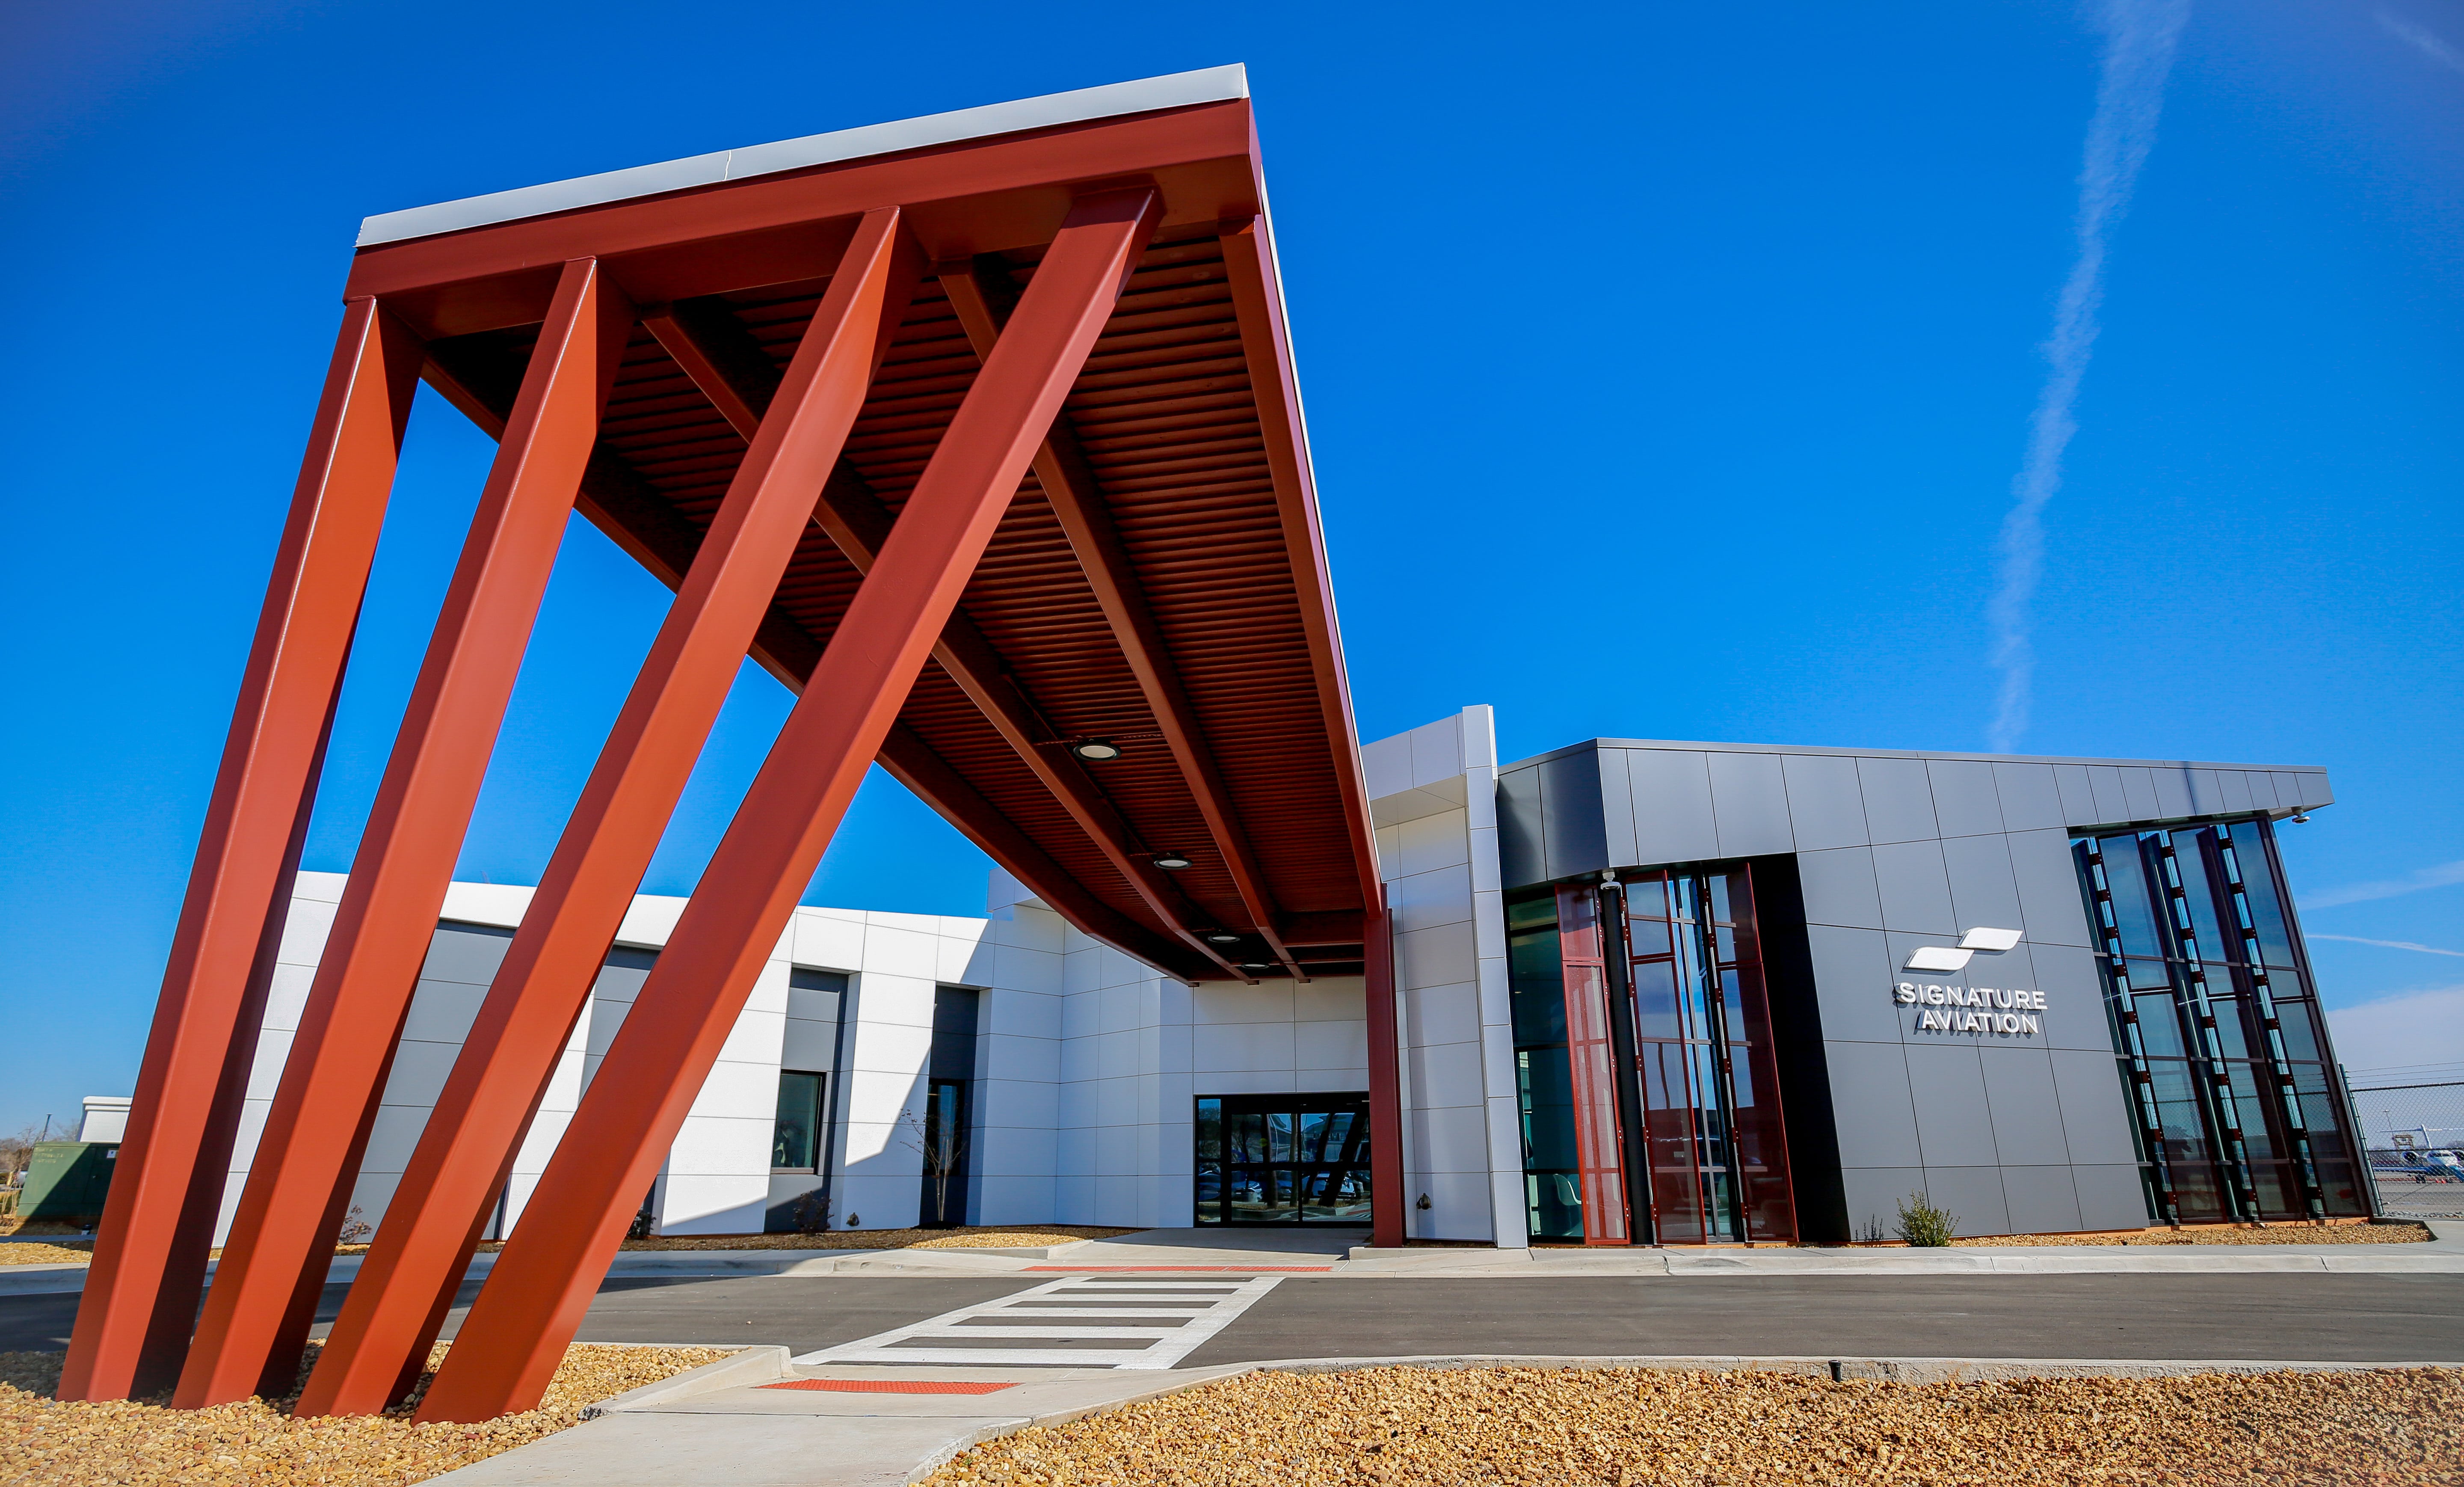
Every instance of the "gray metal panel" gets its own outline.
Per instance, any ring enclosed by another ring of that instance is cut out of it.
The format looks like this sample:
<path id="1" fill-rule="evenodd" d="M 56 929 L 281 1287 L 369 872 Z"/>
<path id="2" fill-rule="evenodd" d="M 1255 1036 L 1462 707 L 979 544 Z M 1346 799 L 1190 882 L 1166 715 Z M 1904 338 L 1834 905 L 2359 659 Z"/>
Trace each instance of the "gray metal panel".
<path id="1" fill-rule="evenodd" d="M 1706 755 L 1720 856 L 1729 857 L 1790 853 L 1796 849 L 1790 817 L 1790 805 L 1780 756 L 1715 751 Z"/>
<path id="2" fill-rule="evenodd" d="M 2071 1167 L 2066 1165 L 2003 1166 L 2001 1173 L 2011 1234 L 2035 1234 L 2072 1232 L 2080 1229 L 2080 1209 Z"/>
<path id="3" fill-rule="evenodd" d="M 1807 931 L 1822 1030 L 1826 1038 L 1888 1043 L 1896 1047 L 1901 1037 L 1900 1021 L 1890 996 L 1898 961 L 1892 959 L 1884 935 L 1877 931 L 1809 924 Z"/>
<path id="4" fill-rule="evenodd" d="M 2149 1223 L 2145 1193 L 2137 1164 L 2075 1165 L 2070 1170 L 2079 1201 L 2080 1230 L 2090 1232 L 2144 1228 Z"/>
<path id="5" fill-rule="evenodd" d="M 2024 929 L 2024 920 L 2005 835 L 1999 834 L 1945 838 L 1940 844 L 1959 929 L 1963 931 L 1981 926 Z"/>
<path id="6" fill-rule="evenodd" d="M 2049 1052 L 2026 1039 L 2012 1039 L 1983 1046 L 1978 1049 L 1992 1123 L 1994 1145 L 2001 1164 L 2008 1165 L 2044 1165 L 2069 1162 Z"/>
<path id="7" fill-rule="evenodd" d="M 1885 927 L 1898 930 L 1954 935 L 1959 934 L 1940 843 L 1928 840 L 1880 845 L 1873 849 L 1876 876 Z"/>
<path id="8" fill-rule="evenodd" d="M 2159 816 L 2169 819 L 2186 817 L 2197 813 L 2189 770 L 2180 768 L 2157 768 L 2149 771 L 2154 788 L 2156 807 Z"/>
<path id="9" fill-rule="evenodd" d="M 1924 1152 L 1918 1138 L 1903 1049 L 1898 1044 L 1825 1041 L 1824 1051 L 1842 1167 L 1922 1167 Z"/>
<path id="10" fill-rule="evenodd" d="M 1501 874 L 1505 885 L 1510 889 L 1547 881 L 1544 814 L 1541 808 L 1539 768 L 1535 766 L 1501 772 L 1497 787 L 1497 815 Z"/>
<path id="11" fill-rule="evenodd" d="M 2253 800 L 2253 809 L 2259 810 L 2271 810 L 2285 803 L 2278 800 L 2275 774 L 2264 770 L 2245 770 L 2243 776 Z"/>
<path id="12" fill-rule="evenodd" d="M 1782 757 L 1794 841 L 1799 852 L 1868 844 L 1869 837 L 1855 759 L 1840 756 L 1789 754 Z"/>
<path id="13" fill-rule="evenodd" d="M 2190 813 L 2201 816 L 2210 816 L 2223 813 L 2226 810 L 2217 770 L 2210 769 L 2190 769 L 2186 771 L 2191 803 Z"/>
<path id="14" fill-rule="evenodd" d="M 2066 823 L 2054 766 L 2040 764 L 1997 763 L 1992 766 L 1998 799 L 2005 830 L 2013 831 L 2064 827 Z"/>
<path id="15" fill-rule="evenodd" d="M 1898 1208 L 1910 1194 L 1922 1191 L 1925 1175 L 1922 1167 L 1913 1165 L 1902 1167 L 1848 1168 L 1843 1169 L 1843 1195 L 1853 1234 L 1861 1239 L 1877 1230 L 1881 1238 L 1896 1237 L 1895 1226 Z"/>
<path id="16" fill-rule="evenodd" d="M 1807 921 L 1811 924 L 1853 926 L 1880 930 L 1882 926 L 1880 900 L 1873 869 L 1871 849 L 1859 847 L 1796 854 Z"/>
<path id="17" fill-rule="evenodd" d="M 2069 836 L 2064 831 L 2012 832 L 2005 837 L 2028 938 L 2034 943 L 2094 945 Z"/>
<path id="18" fill-rule="evenodd" d="M 515 931 L 510 928 L 445 921 L 436 927 L 418 978 L 486 986 L 492 983 L 510 945 Z"/>
<path id="19" fill-rule="evenodd" d="M 2039 1015 L 2048 1048 L 2112 1053 L 2112 1029 L 2104 1008 L 2102 981 L 2096 954 L 2085 947 L 2035 943 L 2021 946 L 2029 955 L 2034 988 L 2044 993 L 2047 1009 Z"/>
<path id="20" fill-rule="evenodd" d="M 1859 784 L 1870 837 L 1876 844 L 1933 839 L 1939 835 L 1925 763 L 1920 760 L 1867 757 L 1857 760 Z"/>
<path id="21" fill-rule="evenodd" d="M 2120 772 L 2130 813 L 2128 819 L 2138 821 L 2157 819 L 2165 815 L 2154 782 L 2155 771 L 2145 766 L 2124 766 Z"/>
<path id="22" fill-rule="evenodd" d="M 2214 773 L 2218 785 L 2223 811 L 2230 813 L 2247 812 L 2255 809 L 2246 772 L 2238 769 L 2217 769 Z"/>
<path id="23" fill-rule="evenodd" d="M 2138 1161 L 2128 1102 L 2115 1055 L 2109 1052 L 2054 1050 L 2050 1052 L 2068 1150 L 2075 1165 L 2134 1164 Z"/>
<path id="24" fill-rule="evenodd" d="M 1980 761 L 1931 761 L 1925 764 L 1940 834 L 1945 837 L 1963 836 L 2003 832 L 2006 828 L 1995 786 L 1993 765 Z"/>
<path id="25" fill-rule="evenodd" d="M 1991 1235 L 2012 1232 L 1998 1165 L 1947 1166 L 1928 1165 L 1925 1174 L 1927 1201 L 1952 1213 L 1956 1219 L 1955 1232 L 1965 1235 Z"/>
<path id="26" fill-rule="evenodd" d="M 1905 1045 L 1906 1064 L 1926 1166 L 1995 1165 L 1997 1160 L 1977 1046 L 1964 1040 L 1914 1042 Z"/>
<path id="27" fill-rule="evenodd" d="M 2330 777 L 2323 773 L 2304 773 L 2299 776 L 2302 805 L 2306 808 L 2323 807 L 2334 804 Z"/>
<path id="28" fill-rule="evenodd" d="M 1595 751 L 1599 768 L 1604 852 L 1612 864 L 1621 866 L 1638 862 L 1635 841 L 1636 810 L 1625 749 L 1603 747 Z"/>
<path id="29" fill-rule="evenodd" d="M 2090 776 L 2086 766 L 2075 765 L 2055 765 L 2053 768 L 2060 796 L 2065 827 L 2092 824 L 2100 820 Z"/>
<path id="30" fill-rule="evenodd" d="M 2096 812 L 2091 824 L 2112 824 L 2131 819 L 2130 807 L 2124 791 L 2122 771 L 2115 766 L 2092 766 L 2086 769 L 2093 793 Z M 2074 826 L 2083 823 L 2074 820 Z"/>
<path id="31" fill-rule="evenodd" d="M 1721 855 L 1706 755 L 1698 751 L 1660 750 L 1623 750 L 1633 792 L 1637 854 L 1633 866 L 1713 859 Z"/>
<path id="32" fill-rule="evenodd" d="M 1546 834 L 1546 878 L 1556 879 L 1615 866 L 1607 856 L 1602 808 L 1600 769 L 1596 751 L 1583 751 L 1553 759 L 1541 766 L 1541 804 Z"/>
<path id="33" fill-rule="evenodd" d="M 2317 776 L 2282 771 L 2274 771 L 2279 804 L 2287 806 L 2305 807 L 2313 803 L 2310 797 L 2315 793 L 2324 793 L 2308 784 Z"/>

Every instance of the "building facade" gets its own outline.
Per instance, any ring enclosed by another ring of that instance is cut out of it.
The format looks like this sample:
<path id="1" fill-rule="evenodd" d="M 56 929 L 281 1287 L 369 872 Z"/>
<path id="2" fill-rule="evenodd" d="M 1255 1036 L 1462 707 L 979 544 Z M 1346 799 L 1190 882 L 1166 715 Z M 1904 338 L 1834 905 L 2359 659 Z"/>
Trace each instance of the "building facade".
<path id="1" fill-rule="evenodd" d="M 1598 740 L 1500 766 L 1489 710 L 1479 707 L 1363 748 L 1394 940 L 1407 1229 L 1418 1237 L 1493 1243 L 1750 1243 L 1851 1239 L 1890 1228 L 1902 1200 L 1923 1194 L 1972 1234 L 2117 1230 L 2167 1221 L 2282 1220 L 2365 1212 L 2348 1115 L 2273 840 L 2274 823 L 2331 802 L 2321 770 Z M 799 907 L 644 1202 L 644 1220 L 670 1233 L 1045 1222 L 1151 1226 L 1365 1223 L 1371 1195 L 1368 1019 L 1359 977 L 1185 985 L 1090 940 L 998 870 L 981 919 Z M 456 883 L 434 933 L 353 1196 L 361 1223 L 378 1223 L 531 895 L 525 888 Z M 509 1232 L 686 902 L 637 898 L 521 1146 L 491 1232 Z M 224 1210 L 228 1224 L 344 881 L 339 875 L 299 874 Z"/>

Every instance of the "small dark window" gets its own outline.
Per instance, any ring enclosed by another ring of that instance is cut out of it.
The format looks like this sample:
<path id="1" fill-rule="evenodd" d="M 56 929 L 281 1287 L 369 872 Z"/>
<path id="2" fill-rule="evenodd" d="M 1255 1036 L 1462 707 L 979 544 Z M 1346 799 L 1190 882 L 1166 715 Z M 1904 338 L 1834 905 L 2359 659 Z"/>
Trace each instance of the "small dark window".
<path id="1" fill-rule="evenodd" d="M 809 1172 L 817 1170 L 825 1076 L 811 1072 L 782 1071 L 780 1076 L 773 1153 L 773 1170 Z"/>

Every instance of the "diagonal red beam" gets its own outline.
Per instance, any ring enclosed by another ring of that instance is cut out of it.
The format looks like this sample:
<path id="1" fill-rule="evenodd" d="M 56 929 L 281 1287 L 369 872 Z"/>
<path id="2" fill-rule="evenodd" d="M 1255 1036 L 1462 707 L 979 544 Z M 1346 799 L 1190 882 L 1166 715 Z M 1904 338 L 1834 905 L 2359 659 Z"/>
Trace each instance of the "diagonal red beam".
<path id="1" fill-rule="evenodd" d="M 176 1377 L 188 1343 L 227 1175 L 275 947 L 280 938 L 298 841 L 314 800 L 323 740 L 338 697 L 417 380 L 419 344 L 370 299 L 349 301 L 269 584 L 188 883 L 57 1397 L 105 1401 L 156 1390 Z"/>
<path id="2" fill-rule="evenodd" d="M 1141 188 L 1081 200 L 1065 224 L 1004 346 L 970 388 L 779 736 L 602 1065 L 418 1412 L 421 1421 L 481 1421 L 536 1405 L 608 1266 L 642 1190 L 660 1165 L 775 943 L 1019 485 L 1035 446 L 1085 360 L 1155 217 L 1156 192 Z"/>
<path id="3" fill-rule="evenodd" d="M 448 593 L 366 826 L 173 1402 L 190 1409 L 240 1399 L 294 1368 L 410 998 L 630 326 L 633 311 L 588 258 L 567 263 Z"/>
<path id="4" fill-rule="evenodd" d="M 379 1412 L 388 1404 L 408 1365 L 424 1359 L 511 1163 L 734 678 L 809 520 L 813 493 L 837 459 L 876 369 L 885 323 L 894 325 L 920 273 L 913 248 L 902 248 L 896 208 L 869 212 L 845 255 L 638 676 L 461 1050 L 295 1413 L 304 1416 Z"/>
<path id="5" fill-rule="evenodd" d="M 1172 935 L 1231 977 L 1255 982 L 1199 934 L 1211 921 L 1155 865 L 1138 833 L 1076 757 L 1058 744 L 1038 707 L 1017 680 L 1007 661 L 962 607 L 953 610 L 933 656 Z M 733 426 L 757 419 L 769 399 L 764 360 L 740 352 L 725 325 L 702 321 L 690 306 L 647 318 L 655 336 Z M 825 486 L 813 519 L 860 573 L 869 572 L 893 520 L 852 465 L 842 460 Z"/>
<path id="6" fill-rule="evenodd" d="M 1057 416 L 1032 466 L 1179 769 L 1255 929 L 1295 980 L 1309 980 L 1281 935 L 1281 916 L 1159 624 L 1067 411 Z M 987 357 L 999 339 L 1001 311 L 972 263 L 958 263 L 939 272 L 939 281 L 979 358 Z"/>

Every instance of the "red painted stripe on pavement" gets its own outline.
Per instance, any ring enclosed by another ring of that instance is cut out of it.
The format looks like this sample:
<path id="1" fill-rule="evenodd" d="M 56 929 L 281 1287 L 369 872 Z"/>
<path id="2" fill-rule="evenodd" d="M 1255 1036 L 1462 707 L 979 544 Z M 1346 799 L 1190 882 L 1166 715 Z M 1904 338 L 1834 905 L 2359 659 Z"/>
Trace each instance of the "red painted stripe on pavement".
<path id="1" fill-rule="evenodd" d="M 981 1395 L 1016 1387 L 1014 1382 L 803 1379 L 756 1386 L 762 1388 L 867 1393 Z"/>
<path id="2" fill-rule="evenodd" d="M 1166 1275 L 1189 1275 L 1202 1269 L 1208 1274 L 1229 1269 L 1238 1275 L 1286 1275 L 1290 1272 L 1305 1275 L 1320 1275 L 1333 1269 L 1333 1265 L 1027 1265 L 1027 1270 L 1093 1270 L 1108 1276 L 1133 1269 L 1139 1273 L 1162 1273 Z"/>

